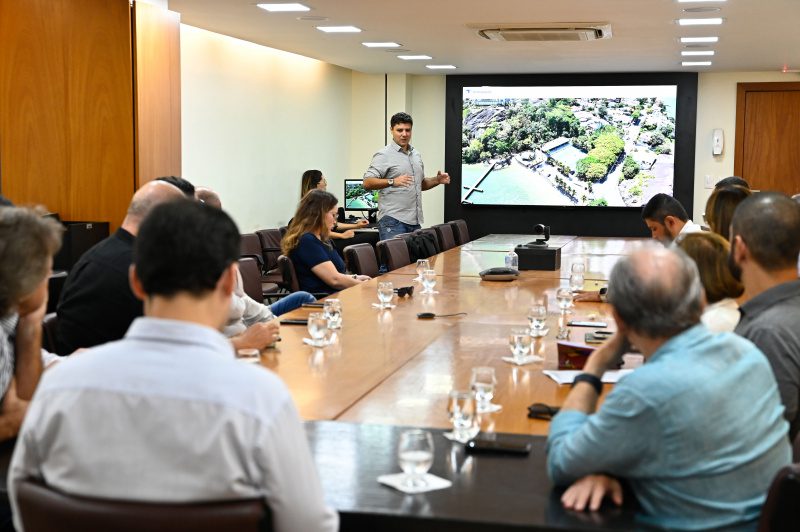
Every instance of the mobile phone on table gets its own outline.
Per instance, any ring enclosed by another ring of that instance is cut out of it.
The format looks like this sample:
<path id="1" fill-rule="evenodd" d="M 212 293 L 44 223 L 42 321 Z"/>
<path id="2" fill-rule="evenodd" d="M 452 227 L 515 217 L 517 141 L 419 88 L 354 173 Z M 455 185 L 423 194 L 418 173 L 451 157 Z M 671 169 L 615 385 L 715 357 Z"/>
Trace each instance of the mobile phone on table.
<path id="1" fill-rule="evenodd" d="M 588 321 L 570 320 L 567 324 L 568 326 L 583 327 L 592 327 L 603 328 L 607 327 L 607 323 L 603 322 L 595 321 Z"/>
<path id="2" fill-rule="evenodd" d="M 480 453 L 499 454 L 507 454 L 520 456 L 524 456 L 529 454 L 531 450 L 531 443 L 512 439 L 500 436 L 492 439 L 480 436 L 468 441 L 465 445 L 466 452 L 476 454 Z"/>
<path id="3" fill-rule="evenodd" d="M 306 319 L 284 319 L 280 321 L 281 326 L 282 325 L 308 325 L 308 320 Z"/>
<path id="4" fill-rule="evenodd" d="M 587 332 L 585 335 L 584 340 L 586 344 L 601 344 L 605 341 L 607 337 L 602 335 L 598 335 L 594 332 Z"/>

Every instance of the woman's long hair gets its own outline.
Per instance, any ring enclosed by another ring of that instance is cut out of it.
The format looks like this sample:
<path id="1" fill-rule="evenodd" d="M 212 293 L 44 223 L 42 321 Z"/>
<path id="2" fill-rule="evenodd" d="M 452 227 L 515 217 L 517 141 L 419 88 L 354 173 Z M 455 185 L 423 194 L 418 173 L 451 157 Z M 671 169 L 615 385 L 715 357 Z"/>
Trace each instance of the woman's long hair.
<path id="1" fill-rule="evenodd" d="M 325 214 L 338 204 L 337 198 L 332 194 L 322 190 L 312 190 L 304 195 L 281 243 L 282 253 L 288 256 L 298 245 L 300 237 L 305 233 L 319 233 L 322 241 L 327 241 L 329 236 L 329 229 L 325 221 Z"/>
<path id="2" fill-rule="evenodd" d="M 307 170 L 303 173 L 301 183 L 301 198 L 303 198 L 309 191 L 317 188 L 319 184 L 322 180 L 323 175 L 321 170 Z"/>

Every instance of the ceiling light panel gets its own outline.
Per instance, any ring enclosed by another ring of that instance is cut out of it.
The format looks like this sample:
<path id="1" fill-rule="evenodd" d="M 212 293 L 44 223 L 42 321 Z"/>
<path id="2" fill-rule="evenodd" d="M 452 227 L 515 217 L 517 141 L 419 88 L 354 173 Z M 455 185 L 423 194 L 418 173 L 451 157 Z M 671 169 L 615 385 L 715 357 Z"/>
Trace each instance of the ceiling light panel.
<path id="1" fill-rule="evenodd" d="M 714 56 L 715 52 L 712 50 L 698 50 L 696 51 L 682 51 L 681 54 L 683 56 Z"/>
<path id="2" fill-rule="evenodd" d="M 677 20 L 677 23 L 682 26 L 689 26 L 712 25 L 721 25 L 723 22 L 723 18 L 717 17 L 713 18 L 682 18 Z"/>
<path id="3" fill-rule="evenodd" d="M 456 69 L 456 66 L 452 65 L 426 65 L 426 68 L 434 70 L 445 69 Z"/>
<path id="4" fill-rule="evenodd" d="M 362 42 L 362 45 L 369 48 L 398 48 L 402 46 L 401 44 L 394 42 Z"/>
<path id="5" fill-rule="evenodd" d="M 715 43 L 719 41 L 719 37 L 713 36 L 706 37 L 683 37 L 680 39 L 681 43 Z"/>
<path id="6" fill-rule="evenodd" d="M 326 33 L 357 33 L 362 31 L 361 29 L 354 26 L 317 26 L 317 29 Z"/>
<path id="7" fill-rule="evenodd" d="M 712 65 L 712 61 L 684 61 L 680 64 L 683 66 L 708 66 Z"/>
<path id="8" fill-rule="evenodd" d="M 432 57 L 427 55 L 397 55 L 398 59 L 405 60 L 428 60 L 432 59 Z"/>
<path id="9" fill-rule="evenodd" d="M 309 7 L 299 3 L 260 3 L 256 6 L 267 11 L 272 12 L 303 12 L 310 11 Z"/>

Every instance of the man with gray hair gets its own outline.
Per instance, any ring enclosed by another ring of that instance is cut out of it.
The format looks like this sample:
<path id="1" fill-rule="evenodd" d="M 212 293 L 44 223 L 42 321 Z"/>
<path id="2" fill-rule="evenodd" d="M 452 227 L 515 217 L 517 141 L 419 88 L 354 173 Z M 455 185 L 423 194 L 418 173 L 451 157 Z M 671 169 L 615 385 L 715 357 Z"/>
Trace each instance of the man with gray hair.
<path id="1" fill-rule="evenodd" d="M 57 353 L 67 355 L 80 348 L 87 348 L 122 338 L 134 319 L 143 315 L 143 304 L 134 295 L 129 286 L 128 271 L 132 261 L 134 241 L 141 223 L 156 205 L 170 201 L 182 200 L 185 196 L 177 187 L 167 182 L 157 180 L 146 183 L 133 196 L 121 226 L 116 232 L 90 249 L 82 256 L 71 270 L 63 288 L 57 308 L 58 321 L 57 332 Z"/>
<path id="2" fill-rule="evenodd" d="M 548 442 L 548 471 L 555 485 L 570 486 L 561 498 L 566 508 L 597 510 L 606 494 L 618 505 L 623 501 L 619 479 L 627 480 L 641 507 L 641 521 L 668 529 L 730 528 L 742 524 L 755 524 L 773 476 L 792 459 L 775 378 L 763 354 L 750 342 L 730 333 L 713 335 L 699 322 L 703 306 L 701 285 L 695 264 L 679 250 L 648 246 L 619 261 L 611 272 L 608 296 L 618 331 L 590 356 L 559 413 L 552 422 Z M 597 410 L 603 372 L 616 368 L 632 344 L 643 353 L 647 363 L 621 380 Z"/>

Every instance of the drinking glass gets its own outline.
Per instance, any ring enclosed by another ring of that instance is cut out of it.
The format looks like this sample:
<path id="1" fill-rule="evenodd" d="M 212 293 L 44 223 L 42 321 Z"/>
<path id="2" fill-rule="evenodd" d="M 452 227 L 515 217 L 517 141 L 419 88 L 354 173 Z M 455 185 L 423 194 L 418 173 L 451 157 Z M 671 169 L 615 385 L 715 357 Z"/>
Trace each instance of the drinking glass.
<path id="1" fill-rule="evenodd" d="M 542 304 L 534 304 L 530 309 L 527 317 L 530 325 L 530 335 L 534 337 L 539 337 L 544 336 L 544 331 L 547 315 L 547 307 Z"/>
<path id="2" fill-rule="evenodd" d="M 475 394 L 477 405 L 477 413 L 486 413 L 492 411 L 491 403 L 494 393 L 494 388 L 496 383 L 495 370 L 491 367 L 477 367 L 472 369 L 471 386 Z"/>
<path id="3" fill-rule="evenodd" d="M 585 270 L 586 268 L 584 263 L 582 262 L 576 262 L 571 265 L 571 273 L 576 274 L 581 274 L 581 275 L 585 274 Z"/>
<path id="4" fill-rule="evenodd" d="M 574 292 L 583 289 L 584 283 L 584 275 L 579 273 L 571 273 L 569 280 L 569 285 L 570 289 Z"/>
<path id="5" fill-rule="evenodd" d="M 436 293 L 433 289 L 437 282 L 435 270 L 427 269 L 422 274 L 423 294 L 432 294 Z"/>
<path id="6" fill-rule="evenodd" d="M 422 280 L 422 275 L 424 271 L 430 269 L 430 264 L 428 259 L 418 259 L 416 265 L 417 277 L 413 280 L 421 282 Z"/>
<path id="7" fill-rule="evenodd" d="M 573 296 L 572 291 L 568 288 L 559 288 L 556 293 L 556 299 L 559 307 L 563 313 L 567 313 L 568 309 L 571 307 L 573 300 Z"/>
<path id="8" fill-rule="evenodd" d="M 309 314 L 307 327 L 314 346 L 319 347 L 324 345 L 328 330 L 328 321 L 322 313 L 317 312 Z"/>
<path id="9" fill-rule="evenodd" d="M 398 458 L 400 467 L 405 475 L 404 484 L 410 488 L 417 488 L 427 486 L 425 475 L 432 466 L 434 446 L 431 434 L 426 431 L 415 429 L 405 431 L 401 434 L 398 446 Z"/>
<path id="10" fill-rule="evenodd" d="M 522 363 L 530 353 L 531 347 L 531 340 L 530 329 L 526 328 L 513 328 L 509 336 L 509 345 L 515 362 Z"/>
<path id="11" fill-rule="evenodd" d="M 342 323 L 342 306 L 340 300 L 336 299 L 328 299 L 324 301 L 323 313 L 328 322 L 328 328 L 334 330 L 341 329 Z"/>
<path id="12" fill-rule="evenodd" d="M 450 392 L 448 402 L 448 411 L 449 419 L 453 425 L 453 437 L 456 441 L 465 442 L 472 436 L 472 431 L 476 406 L 475 403 L 475 393 L 472 391 L 464 391 L 454 390 Z"/>
<path id="13" fill-rule="evenodd" d="M 386 309 L 391 308 L 391 302 L 394 295 L 394 288 L 392 282 L 378 282 L 378 298 L 380 302 L 380 309 Z"/>

